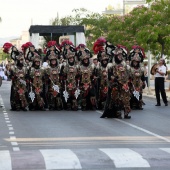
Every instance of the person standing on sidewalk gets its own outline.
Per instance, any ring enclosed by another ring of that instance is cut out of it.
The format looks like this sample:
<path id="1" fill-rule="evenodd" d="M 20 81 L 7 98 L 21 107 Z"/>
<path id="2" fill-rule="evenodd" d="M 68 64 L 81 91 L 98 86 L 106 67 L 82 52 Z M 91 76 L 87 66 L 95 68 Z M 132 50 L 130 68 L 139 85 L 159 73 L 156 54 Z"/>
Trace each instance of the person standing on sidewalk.
<path id="1" fill-rule="evenodd" d="M 144 77 L 146 82 L 147 88 L 148 86 L 148 63 L 146 61 L 144 64 Z"/>
<path id="2" fill-rule="evenodd" d="M 159 61 L 159 62 L 155 71 L 155 91 L 157 103 L 155 106 L 161 106 L 160 98 L 160 94 L 161 92 L 161 96 L 163 101 L 166 107 L 167 105 L 168 107 L 168 103 L 165 89 L 165 77 L 167 69 L 165 65 L 166 65 L 165 62 L 165 61 L 162 57 Z"/>

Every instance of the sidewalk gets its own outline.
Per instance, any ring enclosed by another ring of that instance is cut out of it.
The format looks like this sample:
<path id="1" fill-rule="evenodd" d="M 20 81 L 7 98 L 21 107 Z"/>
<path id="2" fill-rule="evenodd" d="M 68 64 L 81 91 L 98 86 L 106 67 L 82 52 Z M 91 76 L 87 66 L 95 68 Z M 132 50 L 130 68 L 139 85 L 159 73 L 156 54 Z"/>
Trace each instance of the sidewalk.
<path id="1" fill-rule="evenodd" d="M 152 98 L 156 99 L 155 92 L 154 84 L 154 80 L 149 80 L 151 81 L 150 86 L 149 88 L 146 87 L 143 91 L 143 96 Z M 168 101 L 170 101 L 170 80 L 165 80 L 165 88 Z"/>

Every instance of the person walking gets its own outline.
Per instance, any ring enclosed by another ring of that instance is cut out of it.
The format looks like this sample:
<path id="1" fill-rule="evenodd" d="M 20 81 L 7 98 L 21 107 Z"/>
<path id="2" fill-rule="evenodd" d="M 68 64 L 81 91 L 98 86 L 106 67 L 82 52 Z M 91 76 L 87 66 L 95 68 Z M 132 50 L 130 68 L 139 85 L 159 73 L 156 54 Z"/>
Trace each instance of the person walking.
<path id="1" fill-rule="evenodd" d="M 146 61 L 144 64 L 144 76 L 147 87 L 148 87 L 148 63 Z"/>
<path id="2" fill-rule="evenodd" d="M 155 70 L 155 76 L 154 74 L 155 80 L 155 91 L 157 104 L 154 106 L 161 106 L 160 98 L 160 94 L 161 92 L 161 96 L 163 101 L 166 107 L 167 105 L 168 107 L 168 103 L 165 89 L 165 77 L 167 69 L 165 65 L 166 65 L 165 62 L 165 61 L 162 57 L 161 60 L 160 58 L 157 66 Z"/>

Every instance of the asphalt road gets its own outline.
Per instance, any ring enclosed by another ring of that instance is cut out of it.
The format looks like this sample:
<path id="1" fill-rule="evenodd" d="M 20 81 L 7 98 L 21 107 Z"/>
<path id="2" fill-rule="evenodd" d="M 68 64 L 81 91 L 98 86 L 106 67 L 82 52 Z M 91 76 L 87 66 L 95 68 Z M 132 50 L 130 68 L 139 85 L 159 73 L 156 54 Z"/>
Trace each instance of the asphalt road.
<path id="1" fill-rule="evenodd" d="M 90 169 L 107 170 L 120 168 L 123 169 L 130 169 L 134 168 L 139 169 L 170 169 L 170 119 L 169 106 L 155 107 L 155 100 L 150 98 L 144 98 L 144 110 L 134 110 L 129 114 L 133 117 L 129 120 L 123 119 L 101 119 L 100 117 L 103 111 L 29 111 L 25 112 L 21 111 L 18 112 L 10 111 L 9 95 L 10 95 L 10 82 L 3 80 L 3 84 L 0 88 L 0 105 L 4 106 L 0 110 L 0 170 L 19 170 L 52 169 Z"/>

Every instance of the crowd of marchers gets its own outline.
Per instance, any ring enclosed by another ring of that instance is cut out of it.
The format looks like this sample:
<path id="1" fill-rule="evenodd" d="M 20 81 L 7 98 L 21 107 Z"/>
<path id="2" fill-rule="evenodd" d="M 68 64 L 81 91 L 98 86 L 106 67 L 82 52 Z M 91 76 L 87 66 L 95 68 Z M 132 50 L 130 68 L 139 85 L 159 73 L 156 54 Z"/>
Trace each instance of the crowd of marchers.
<path id="1" fill-rule="evenodd" d="M 10 98 L 11 110 L 17 111 L 24 110 L 22 111 L 47 110 L 71 110 L 76 111 L 80 108 L 82 111 L 89 110 L 94 110 L 98 109 L 103 111 L 101 118 L 121 118 L 123 117 L 127 119 L 132 118 L 129 114 L 133 108 L 134 109 L 143 110 L 142 92 L 145 87 L 145 83 L 144 68 L 142 64 L 145 54 L 143 49 L 135 44 L 129 52 L 126 47 L 122 45 L 114 45 L 110 43 L 104 38 L 100 37 L 94 42 L 93 49 L 93 53 L 87 48 L 85 44 L 79 44 L 76 48 L 71 41 L 65 40 L 59 45 L 54 41 L 49 41 L 44 52 L 45 56 L 42 60 L 42 56 L 32 43 L 28 42 L 22 45 L 20 50 L 10 43 L 5 43 L 3 47 L 5 53 L 8 53 L 14 62 L 8 66 L 5 72 L 6 76 L 11 80 L 11 87 Z M 48 63 L 46 65 L 42 63 Z"/>

